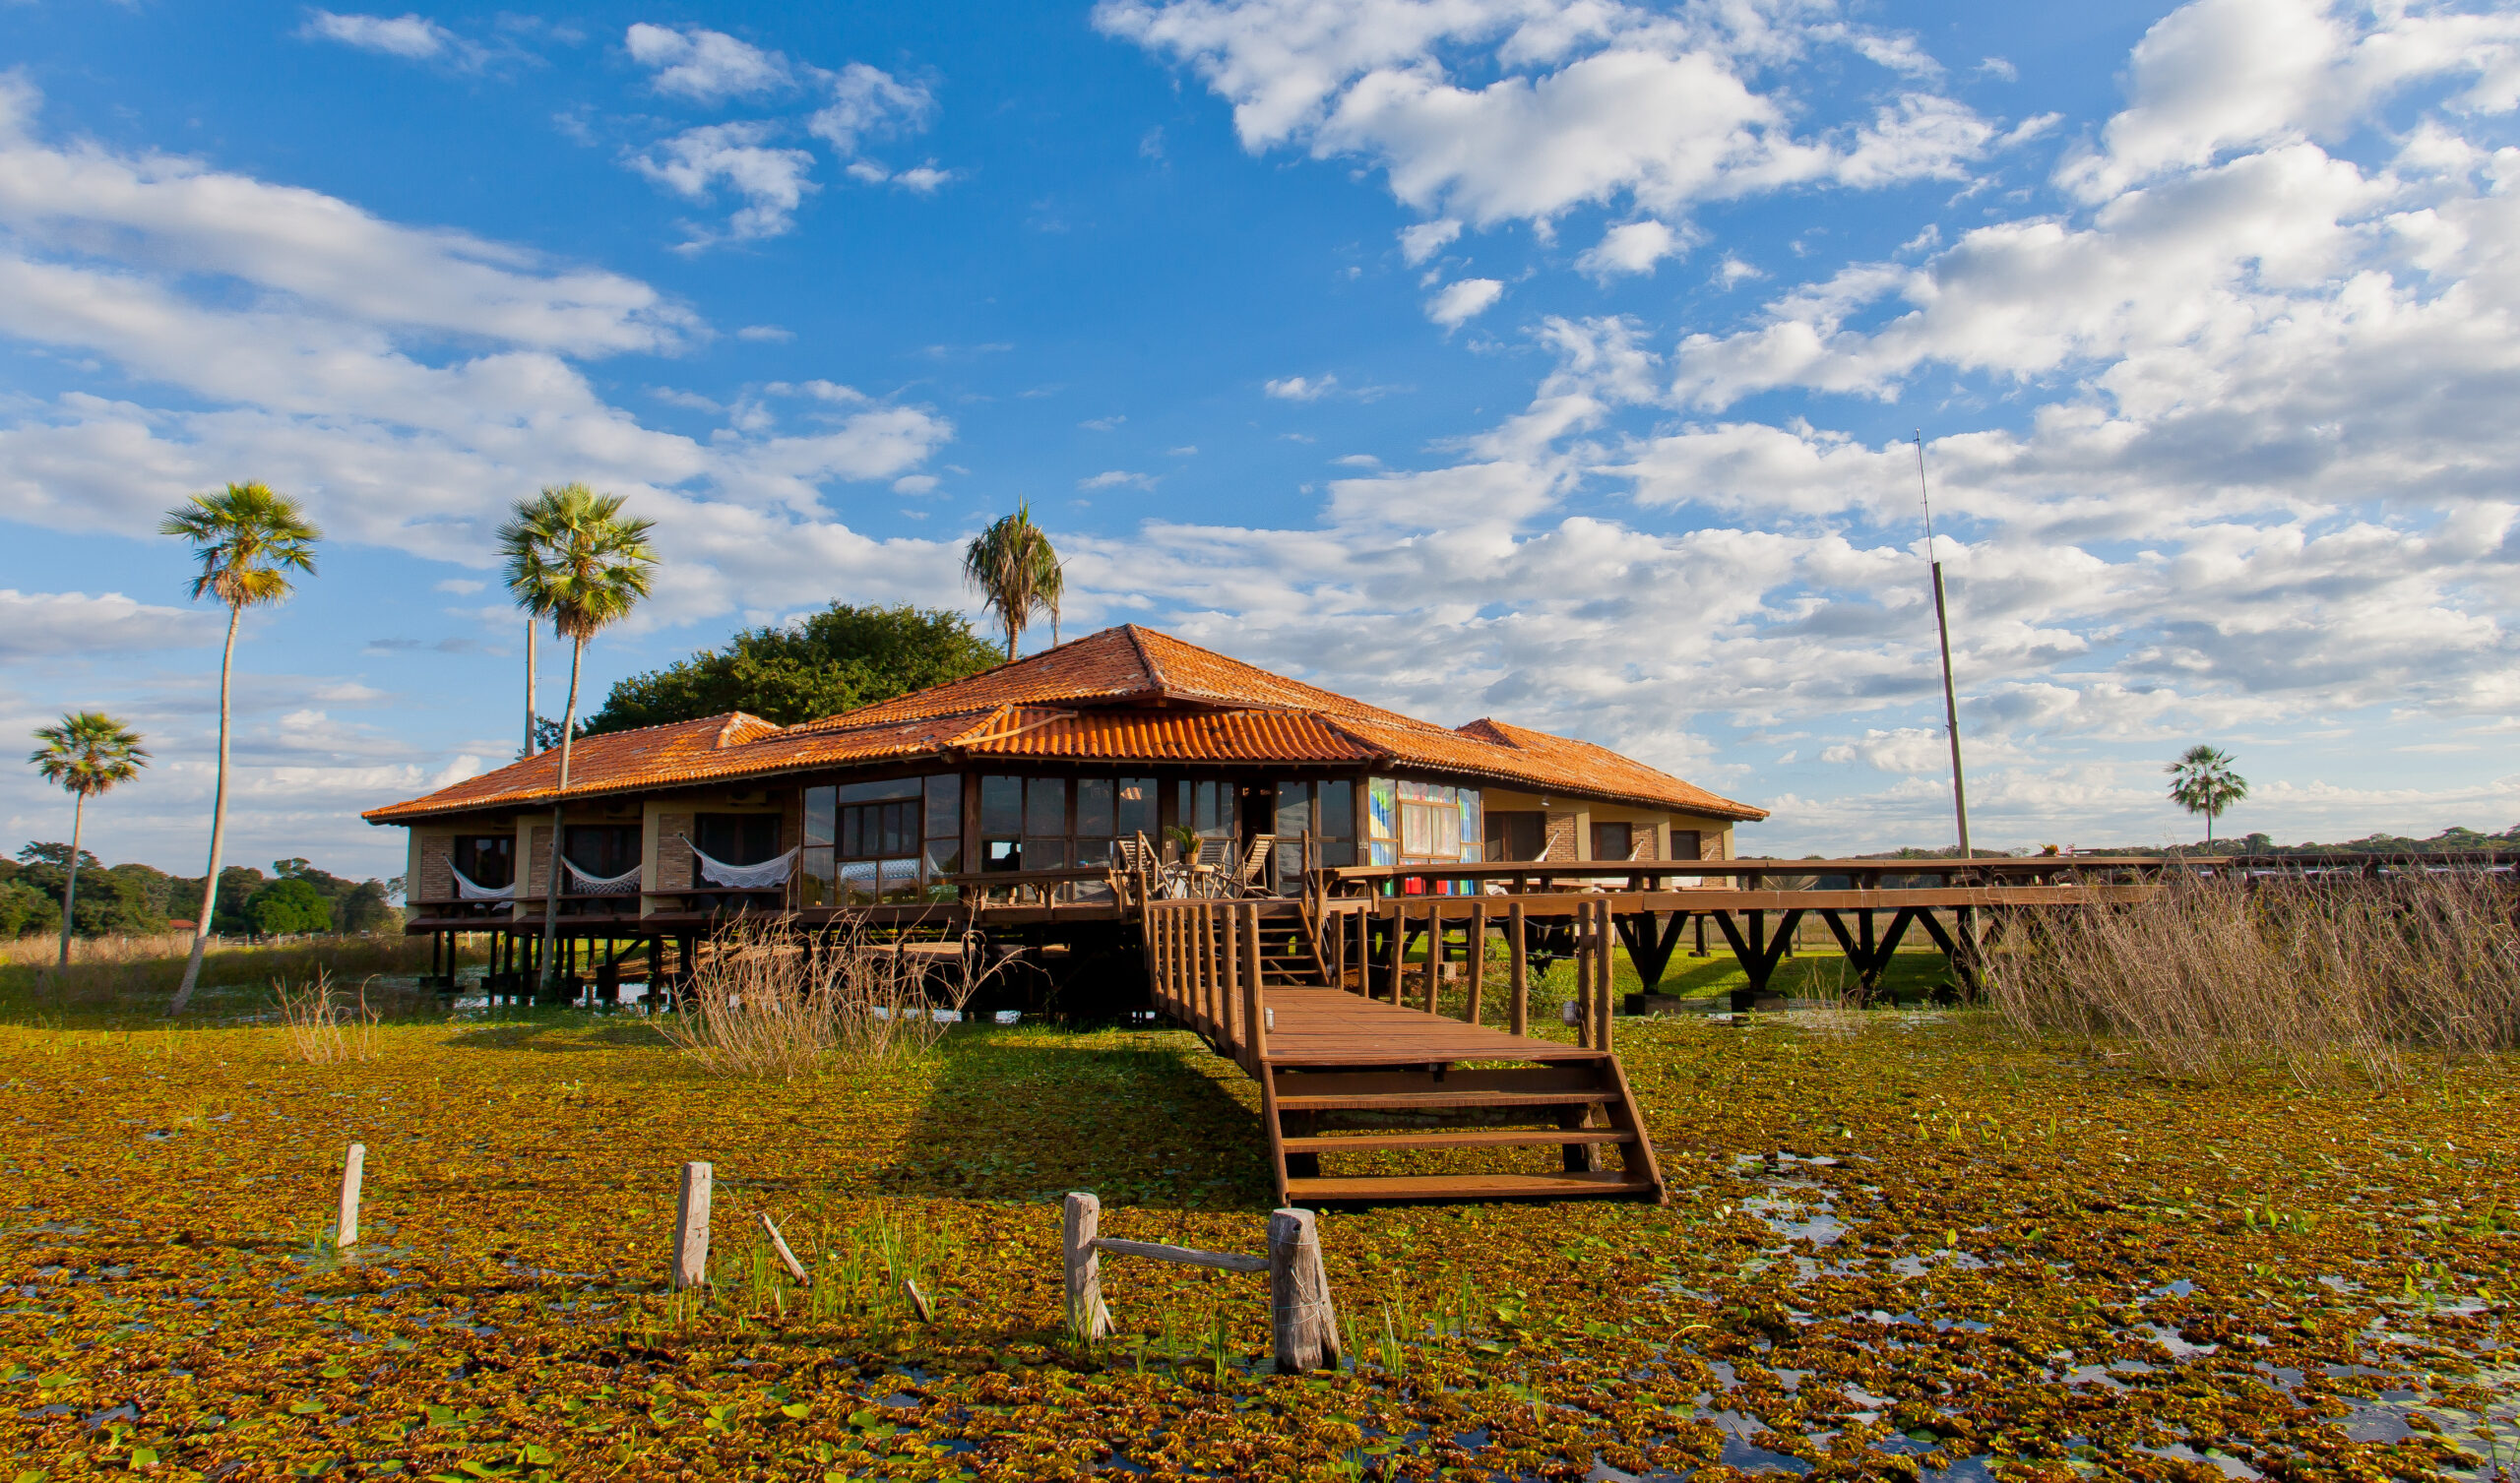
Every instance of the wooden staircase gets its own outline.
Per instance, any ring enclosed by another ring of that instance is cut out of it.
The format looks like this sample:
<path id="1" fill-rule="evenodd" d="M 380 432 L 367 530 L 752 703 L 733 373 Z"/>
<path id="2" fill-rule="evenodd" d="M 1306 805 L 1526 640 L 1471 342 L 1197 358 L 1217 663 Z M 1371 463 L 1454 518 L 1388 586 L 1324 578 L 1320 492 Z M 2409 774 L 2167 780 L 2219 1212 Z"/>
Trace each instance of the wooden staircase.
<path id="1" fill-rule="evenodd" d="M 1472 1024 L 1331 985 L 1312 914 L 1296 901 L 1166 901 L 1146 903 L 1144 915 L 1151 982 L 1158 1007 L 1233 1057 L 1259 1084 L 1278 1197 L 1283 1204 L 1451 1202 L 1583 1198 L 1668 1199 L 1649 1136 L 1614 1054 Z M 1349 983 L 1370 988 L 1370 976 L 1351 972 Z"/>

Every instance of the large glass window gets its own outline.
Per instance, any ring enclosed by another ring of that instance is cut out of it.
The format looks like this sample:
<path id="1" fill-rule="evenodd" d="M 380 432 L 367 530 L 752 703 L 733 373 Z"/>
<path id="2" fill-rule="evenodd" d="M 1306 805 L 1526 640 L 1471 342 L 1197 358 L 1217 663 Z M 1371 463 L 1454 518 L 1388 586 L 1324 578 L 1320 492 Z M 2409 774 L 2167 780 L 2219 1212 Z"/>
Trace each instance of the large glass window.
<path id="1" fill-rule="evenodd" d="M 1621 823 L 1597 823 L 1592 826 L 1592 859 L 1606 861 L 1633 859 L 1634 834 L 1629 824 Z"/>
<path id="2" fill-rule="evenodd" d="M 802 905 L 854 905 L 918 899 L 937 889 L 936 877 L 960 869 L 960 775 L 894 778 L 809 788 L 805 793 L 799 898 Z M 923 844 L 930 833 L 939 829 L 946 837 Z"/>
<path id="3" fill-rule="evenodd" d="M 1279 878 L 1282 889 L 1292 885 L 1301 867 L 1303 835 L 1312 836 L 1314 865 L 1322 867 L 1348 866 L 1356 863 L 1356 842 L 1354 836 L 1354 783 L 1347 778 L 1323 781 L 1283 781 L 1278 784 L 1275 821 Z"/>

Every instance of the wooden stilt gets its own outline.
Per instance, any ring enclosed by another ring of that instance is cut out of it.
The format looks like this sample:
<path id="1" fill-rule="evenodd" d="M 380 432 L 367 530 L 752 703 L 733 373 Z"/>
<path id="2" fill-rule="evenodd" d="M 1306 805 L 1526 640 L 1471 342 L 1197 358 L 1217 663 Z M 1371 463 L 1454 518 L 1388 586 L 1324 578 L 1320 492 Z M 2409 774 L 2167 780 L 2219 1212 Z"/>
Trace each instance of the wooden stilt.
<path id="1" fill-rule="evenodd" d="M 1483 898 L 1474 905 L 1469 931 L 1468 973 L 1468 997 L 1463 1018 L 1467 1023 L 1480 1024 L 1482 1019 L 1487 934 L 1487 908 Z"/>
<path id="2" fill-rule="evenodd" d="M 1612 1022 L 1615 1007 L 1615 953 L 1617 937 L 1613 924 L 1612 902 L 1605 896 L 1597 905 L 1597 990 L 1595 998 L 1598 1019 L 1594 1046 L 1606 1051 L 1613 1048 Z"/>
<path id="3" fill-rule="evenodd" d="M 1388 921 L 1389 941 L 1387 945 L 1391 1001 L 1396 1006 L 1405 1001 L 1405 953 L 1407 937 L 1406 896 L 1396 896 L 1393 901 L 1393 909 Z"/>
<path id="4" fill-rule="evenodd" d="M 1429 898 L 1426 908 L 1427 924 L 1427 948 L 1425 959 L 1424 1012 L 1430 1015 L 1438 1014 L 1441 972 L 1445 952 L 1445 933 L 1440 898 Z"/>
<path id="5" fill-rule="evenodd" d="M 1247 1054 L 1246 1064 L 1254 1076 L 1264 1075 L 1263 1064 L 1267 1055 L 1268 1022 L 1264 999 L 1259 907 L 1255 902 L 1241 906 L 1244 917 L 1243 931 L 1244 1031 L 1243 1039 Z"/>

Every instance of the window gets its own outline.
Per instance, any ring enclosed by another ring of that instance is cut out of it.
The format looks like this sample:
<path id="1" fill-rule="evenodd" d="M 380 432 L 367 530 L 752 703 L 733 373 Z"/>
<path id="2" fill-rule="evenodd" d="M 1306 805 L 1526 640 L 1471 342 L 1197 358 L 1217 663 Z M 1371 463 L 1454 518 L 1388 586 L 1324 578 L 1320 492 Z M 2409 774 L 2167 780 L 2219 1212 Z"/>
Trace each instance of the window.
<path id="1" fill-rule="evenodd" d="M 1485 821 L 1486 855 L 1490 859 L 1504 861 L 1530 861 L 1544 858 L 1546 846 L 1545 813 L 1534 810 L 1504 810 L 1488 812 Z"/>
<path id="2" fill-rule="evenodd" d="M 638 825 L 570 825 L 565 832 L 563 851 L 565 860 L 581 873 L 563 884 L 563 894 L 588 894 L 589 882 L 583 878 L 610 879 L 637 870 L 641 864 L 642 833 Z"/>
<path id="3" fill-rule="evenodd" d="M 807 788 L 804 803 L 804 843 L 799 866 L 799 904 L 812 906 L 914 900 L 952 889 L 937 878 L 960 870 L 961 775 L 894 778 Z"/>
<path id="4" fill-rule="evenodd" d="M 778 854 L 779 817 L 768 813 L 732 814 L 697 814 L 692 841 L 704 853 L 726 864 L 739 866 L 766 862 Z"/>
<path id="5" fill-rule="evenodd" d="M 452 840 L 451 859 L 454 869 L 477 886 L 493 889 L 511 884 L 515 879 L 515 837 L 509 834 L 458 836 Z"/>
<path id="6" fill-rule="evenodd" d="M 1176 783 L 1175 824 L 1190 830 L 1204 839 L 1230 837 L 1234 827 L 1234 783 L 1216 779 L 1182 779 Z"/>
<path id="7" fill-rule="evenodd" d="M 1704 858 L 1700 832 L 1673 829 L 1670 834 L 1671 845 L 1670 854 L 1674 860 L 1696 860 Z"/>
<path id="8" fill-rule="evenodd" d="M 1102 867 L 1111 862 L 1115 838 L 1159 834 L 1157 783 L 1153 778 L 1103 777 L 1006 777 L 981 778 L 981 825 L 983 871 L 1032 871 Z"/>
<path id="9" fill-rule="evenodd" d="M 1632 827 L 1626 823 L 1597 823 L 1592 826 L 1592 852 L 1590 858 L 1598 861 L 1632 859 Z"/>

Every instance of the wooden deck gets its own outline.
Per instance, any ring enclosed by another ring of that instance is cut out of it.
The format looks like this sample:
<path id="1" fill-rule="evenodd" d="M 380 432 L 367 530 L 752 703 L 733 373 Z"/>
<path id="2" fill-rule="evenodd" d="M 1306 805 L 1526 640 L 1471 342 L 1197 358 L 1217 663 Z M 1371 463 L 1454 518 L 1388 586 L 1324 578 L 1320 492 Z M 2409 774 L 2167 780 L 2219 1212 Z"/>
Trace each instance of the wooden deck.
<path id="1" fill-rule="evenodd" d="M 1273 1022 L 1261 1063 L 1289 1067 L 1379 1067 L 1480 1062 L 1568 1063 L 1602 1059 L 1607 1052 L 1511 1033 L 1358 995 L 1339 988 L 1269 985 L 1264 1004 Z"/>

